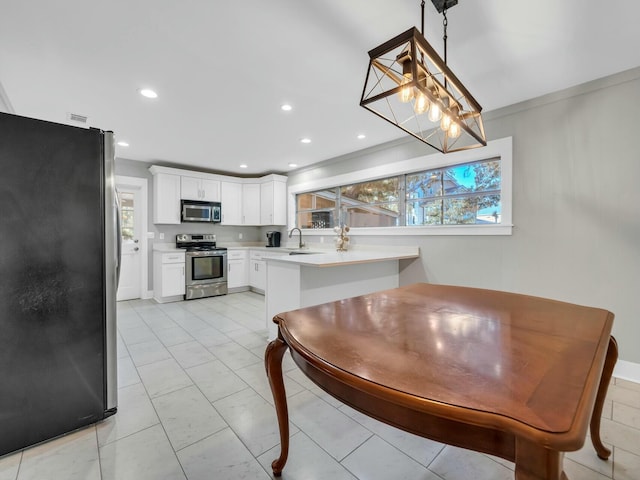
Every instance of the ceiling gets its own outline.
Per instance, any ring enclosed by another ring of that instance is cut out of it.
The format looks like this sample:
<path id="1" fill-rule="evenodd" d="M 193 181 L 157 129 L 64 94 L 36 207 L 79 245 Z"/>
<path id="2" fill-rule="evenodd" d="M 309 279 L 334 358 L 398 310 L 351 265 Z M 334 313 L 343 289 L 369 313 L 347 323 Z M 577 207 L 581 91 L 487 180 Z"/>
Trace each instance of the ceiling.
<path id="1" fill-rule="evenodd" d="M 419 0 L 230 0 L 111 0 L 105 3 L 92 0 L 0 0 L 0 98 L 17 114 L 80 126 L 67 118 L 72 113 L 88 117 L 87 125 L 114 131 L 118 140 L 129 142 L 129 147 L 117 147 L 117 157 L 244 175 L 289 171 L 404 136 L 403 132 L 358 106 L 368 64 L 367 51 L 413 26 L 421 27 Z M 461 0 L 448 13 L 448 64 L 483 107 L 485 112 L 640 65 L 640 3 L 636 0 L 481 0 Z M 442 53 L 442 17 L 427 0 L 425 38 Z M 154 101 L 138 95 L 141 88 L 152 88 L 160 95 Z M 289 102 L 294 110 L 284 113 L 279 107 Z M 308 136 L 310 144 L 299 142 Z"/>

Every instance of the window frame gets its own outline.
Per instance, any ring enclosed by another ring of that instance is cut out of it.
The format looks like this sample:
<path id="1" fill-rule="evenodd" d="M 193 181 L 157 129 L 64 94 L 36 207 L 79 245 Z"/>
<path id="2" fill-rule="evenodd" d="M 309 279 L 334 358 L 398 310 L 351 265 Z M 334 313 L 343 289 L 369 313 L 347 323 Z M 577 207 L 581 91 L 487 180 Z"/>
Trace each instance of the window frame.
<path id="1" fill-rule="evenodd" d="M 385 236 L 407 235 L 511 235 L 513 226 L 512 221 L 512 137 L 489 141 L 485 147 L 446 154 L 438 153 L 377 166 L 354 172 L 302 182 L 288 187 L 288 229 L 296 227 L 296 194 L 306 193 L 327 188 L 332 188 L 390 177 L 460 164 L 474 162 L 499 157 L 501 161 L 501 193 L 502 211 L 500 224 L 431 225 L 422 226 L 372 227 L 352 227 L 349 232 L 350 236 L 367 235 Z M 334 235 L 332 227 L 322 229 L 304 229 L 304 235 Z"/>

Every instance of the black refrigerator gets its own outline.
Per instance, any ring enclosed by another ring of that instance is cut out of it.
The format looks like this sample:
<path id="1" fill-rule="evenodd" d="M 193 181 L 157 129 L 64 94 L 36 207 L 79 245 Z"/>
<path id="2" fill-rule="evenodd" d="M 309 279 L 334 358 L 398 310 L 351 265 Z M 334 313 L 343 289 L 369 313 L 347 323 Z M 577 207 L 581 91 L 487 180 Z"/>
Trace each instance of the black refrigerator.
<path id="1" fill-rule="evenodd" d="M 0 112 L 0 456 L 94 423 L 117 411 L 116 292 L 119 269 L 119 220 L 114 180 L 114 133 L 57 124 Z"/>

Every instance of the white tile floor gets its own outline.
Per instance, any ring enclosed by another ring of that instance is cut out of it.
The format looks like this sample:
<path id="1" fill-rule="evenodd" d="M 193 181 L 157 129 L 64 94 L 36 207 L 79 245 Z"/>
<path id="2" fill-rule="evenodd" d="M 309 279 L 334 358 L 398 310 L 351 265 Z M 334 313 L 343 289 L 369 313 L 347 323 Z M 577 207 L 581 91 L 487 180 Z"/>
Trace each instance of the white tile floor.
<path id="1" fill-rule="evenodd" d="M 35 447 L 0 458 L 0 480 L 55 480 L 271 479 L 270 462 L 279 455 L 279 438 L 274 408 L 263 365 L 266 333 L 263 317 L 263 297 L 249 292 L 220 297 L 161 305 L 148 300 L 119 303 L 119 406 L 117 415 L 101 423 Z M 513 465 L 506 461 L 415 437 L 371 419 L 343 405 L 317 388 L 300 372 L 288 356 L 285 365 L 291 424 L 291 451 L 282 479 L 354 479 L 489 480 L 514 479 Z M 602 427 L 603 439 L 614 449 L 611 461 L 600 461 L 588 441 L 583 450 L 566 455 L 565 468 L 570 480 L 640 480 L 640 385 L 614 379 L 606 405 Z"/>

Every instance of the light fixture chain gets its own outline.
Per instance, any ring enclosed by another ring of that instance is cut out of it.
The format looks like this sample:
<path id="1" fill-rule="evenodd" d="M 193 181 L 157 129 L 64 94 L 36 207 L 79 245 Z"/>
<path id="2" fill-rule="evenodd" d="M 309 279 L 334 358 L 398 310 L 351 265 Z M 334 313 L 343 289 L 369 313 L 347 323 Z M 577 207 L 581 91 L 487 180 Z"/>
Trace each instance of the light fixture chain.
<path id="1" fill-rule="evenodd" d="M 448 20 L 446 15 L 447 11 L 446 6 L 443 11 L 443 29 L 444 33 L 443 37 L 444 45 L 444 59 L 445 65 L 447 62 L 447 37 L 448 39 L 447 32 Z"/>

